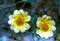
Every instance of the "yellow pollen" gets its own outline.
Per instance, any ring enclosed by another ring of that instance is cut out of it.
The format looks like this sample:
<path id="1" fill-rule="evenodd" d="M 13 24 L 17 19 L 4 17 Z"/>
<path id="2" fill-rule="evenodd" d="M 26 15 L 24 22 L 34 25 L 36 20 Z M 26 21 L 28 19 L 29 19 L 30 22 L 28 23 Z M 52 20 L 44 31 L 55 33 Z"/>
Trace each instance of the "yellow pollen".
<path id="1" fill-rule="evenodd" d="M 46 22 L 43 22 L 41 26 L 41 30 L 45 32 L 48 31 L 49 28 Z"/>
<path id="2" fill-rule="evenodd" d="M 24 17 L 20 16 L 19 15 L 16 19 L 16 24 L 19 25 L 23 25 L 24 23 Z"/>

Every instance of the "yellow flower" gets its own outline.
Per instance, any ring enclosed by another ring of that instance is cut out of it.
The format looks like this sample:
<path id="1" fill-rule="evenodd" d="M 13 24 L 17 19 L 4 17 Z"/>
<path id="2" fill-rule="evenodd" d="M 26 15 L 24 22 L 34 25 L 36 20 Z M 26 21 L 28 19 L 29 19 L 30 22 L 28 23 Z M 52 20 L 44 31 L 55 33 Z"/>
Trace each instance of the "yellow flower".
<path id="1" fill-rule="evenodd" d="M 56 30 L 55 23 L 50 16 L 44 15 L 42 17 L 38 17 L 36 24 L 38 28 L 36 31 L 36 33 L 42 37 L 47 38 L 54 36 L 53 35 L 53 31 L 55 31 Z"/>
<path id="2" fill-rule="evenodd" d="M 20 32 L 24 32 L 30 28 L 30 25 L 27 23 L 31 20 L 31 16 L 27 14 L 29 13 L 25 11 L 24 12 L 21 8 L 21 10 L 15 10 L 13 14 L 9 16 L 9 18 L 8 22 L 11 26 L 10 27 L 11 30 L 14 30 L 15 33 L 18 33 L 20 30 Z"/>

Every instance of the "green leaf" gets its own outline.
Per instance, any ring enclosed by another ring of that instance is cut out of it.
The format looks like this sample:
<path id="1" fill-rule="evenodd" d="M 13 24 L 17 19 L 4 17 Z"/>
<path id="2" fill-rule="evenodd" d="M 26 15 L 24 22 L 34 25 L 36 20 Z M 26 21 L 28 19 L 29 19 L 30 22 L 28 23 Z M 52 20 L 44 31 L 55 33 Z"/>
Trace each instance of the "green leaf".
<path id="1" fill-rule="evenodd" d="M 32 16 L 31 19 L 30 23 L 33 24 L 34 22 L 34 18 Z"/>

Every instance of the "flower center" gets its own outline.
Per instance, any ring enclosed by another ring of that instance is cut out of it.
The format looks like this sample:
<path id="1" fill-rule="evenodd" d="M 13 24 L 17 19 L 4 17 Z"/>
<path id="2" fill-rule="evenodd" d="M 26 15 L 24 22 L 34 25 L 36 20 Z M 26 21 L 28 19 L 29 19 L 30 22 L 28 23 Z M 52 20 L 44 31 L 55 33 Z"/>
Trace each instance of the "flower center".
<path id="1" fill-rule="evenodd" d="M 18 16 L 15 21 L 17 25 L 23 25 L 24 23 L 24 17 L 20 16 Z"/>
<path id="2" fill-rule="evenodd" d="M 41 30 L 45 32 L 48 31 L 49 27 L 48 29 L 48 24 L 45 22 L 43 22 L 42 25 L 41 29 L 43 29 Z"/>

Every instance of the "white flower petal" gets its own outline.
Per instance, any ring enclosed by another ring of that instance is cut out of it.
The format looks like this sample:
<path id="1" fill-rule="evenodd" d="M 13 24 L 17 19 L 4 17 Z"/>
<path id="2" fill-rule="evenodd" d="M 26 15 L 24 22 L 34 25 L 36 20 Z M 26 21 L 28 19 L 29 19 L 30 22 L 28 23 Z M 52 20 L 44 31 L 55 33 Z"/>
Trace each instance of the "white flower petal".
<path id="1" fill-rule="evenodd" d="M 47 15 L 43 15 L 42 18 L 42 20 L 45 20 L 47 17 Z"/>
<path id="2" fill-rule="evenodd" d="M 55 26 L 51 26 L 51 30 L 54 31 L 56 30 L 56 27 Z"/>
<path id="3" fill-rule="evenodd" d="M 24 12 L 23 9 L 20 9 L 19 12 Z"/>
<path id="4" fill-rule="evenodd" d="M 49 16 L 47 16 L 46 21 L 51 21 L 53 19 Z"/>
<path id="5" fill-rule="evenodd" d="M 36 23 L 37 27 L 40 27 L 40 21 L 37 21 Z"/>
<path id="6" fill-rule="evenodd" d="M 40 35 L 40 37 L 44 37 L 44 35 L 41 31 L 37 30 L 36 29 L 36 34 Z"/>
<path id="7" fill-rule="evenodd" d="M 19 30 L 23 33 L 24 32 L 30 28 L 30 26 L 27 22 L 24 26 L 20 26 Z"/>
<path id="8" fill-rule="evenodd" d="M 20 8 L 19 13 L 21 14 L 25 14 L 25 13 L 22 8 L 21 10 Z"/>
<path id="9" fill-rule="evenodd" d="M 49 31 L 45 33 L 44 36 L 46 39 L 53 36 L 53 32 L 51 31 Z"/>
<path id="10" fill-rule="evenodd" d="M 15 26 L 10 26 L 10 29 L 13 30 L 14 30 Z"/>
<path id="11" fill-rule="evenodd" d="M 18 30 L 16 26 L 14 29 L 15 34 L 16 32 L 17 34 L 19 32 L 19 28 Z"/>
<path id="12" fill-rule="evenodd" d="M 45 32 L 44 34 L 44 32 L 40 32 L 40 36 L 47 39 L 48 37 L 49 39 L 49 34 Z"/>
<path id="13" fill-rule="evenodd" d="M 25 15 L 28 15 L 28 12 L 25 11 L 25 13 L 24 11 Z"/>
<path id="14" fill-rule="evenodd" d="M 21 26 L 18 26 L 19 31 L 23 33 L 24 31 L 25 33 L 26 29 L 25 25 Z"/>
<path id="15" fill-rule="evenodd" d="M 48 38 L 49 37 L 48 33 L 44 32 L 40 32 L 42 31 L 39 32 L 41 37 Z"/>
<path id="16" fill-rule="evenodd" d="M 50 32 L 50 35 L 48 36 L 52 37 L 53 36 L 53 32 Z"/>
<path id="17" fill-rule="evenodd" d="M 14 11 L 14 15 L 19 14 L 19 12 L 20 11 L 16 10 Z"/>
<path id="18" fill-rule="evenodd" d="M 45 32 L 44 37 L 44 38 L 48 39 L 50 37 L 50 33 L 49 32 Z"/>
<path id="19" fill-rule="evenodd" d="M 20 30 L 23 34 L 26 30 L 26 28 L 22 29 Z"/>
<path id="20" fill-rule="evenodd" d="M 48 39 L 49 37 L 49 35 L 45 35 L 44 38 Z"/>
<path id="21" fill-rule="evenodd" d="M 53 36 L 53 32 L 51 31 L 46 32 L 42 32 L 38 30 L 36 30 L 36 33 L 42 37 L 48 39 L 48 38 Z"/>
<path id="22" fill-rule="evenodd" d="M 9 19 L 13 19 L 13 15 L 11 15 L 10 14 Z"/>
<path id="23" fill-rule="evenodd" d="M 53 21 L 51 21 L 51 25 L 55 25 L 55 22 Z"/>
<path id="24" fill-rule="evenodd" d="M 12 19 L 8 21 L 9 24 L 13 24 L 13 21 L 15 20 Z"/>
<path id="25" fill-rule="evenodd" d="M 44 36 L 44 34 L 43 33 L 38 34 L 41 35 L 39 36 L 43 38 Z"/>
<path id="26" fill-rule="evenodd" d="M 26 26 L 26 30 L 27 30 L 31 27 L 30 26 L 27 22 L 25 28 Z"/>
<path id="27" fill-rule="evenodd" d="M 19 29 L 22 33 L 26 31 L 26 28 L 24 27 L 22 27 Z"/>
<path id="28" fill-rule="evenodd" d="M 36 34 L 40 35 L 40 31 L 38 30 L 36 30 Z"/>
<path id="29" fill-rule="evenodd" d="M 41 19 L 41 17 L 39 17 L 38 16 L 37 21 L 40 21 Z"/>
<path id="30" fill-rule="evenodd" d="M 27 16 L 25 21 L 28 22 L 31 20 L 31 16 Z"/>

